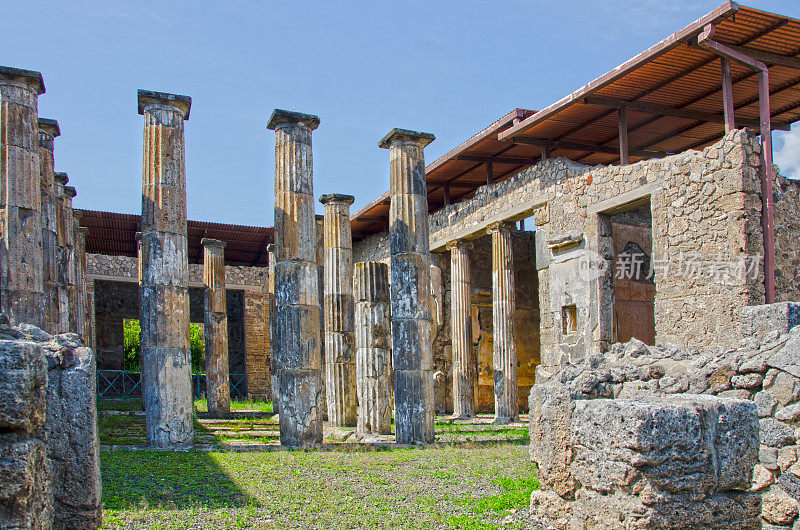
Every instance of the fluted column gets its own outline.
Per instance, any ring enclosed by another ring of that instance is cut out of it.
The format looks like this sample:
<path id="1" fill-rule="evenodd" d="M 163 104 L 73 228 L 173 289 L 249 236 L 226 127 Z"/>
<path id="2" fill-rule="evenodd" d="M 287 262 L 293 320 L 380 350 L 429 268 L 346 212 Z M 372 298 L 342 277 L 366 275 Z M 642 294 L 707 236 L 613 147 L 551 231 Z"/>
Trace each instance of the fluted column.
<path id="1" fill-rule="evenodd" d="M 141 350 L 142 380 L 148 444 L 155 447 L 184 447 L 193 444 L 191 373 L 189 333 L 188 257 L 184 123 L 189 118 L 191 97 L 138 90 L 138 112 L 144 115 L 141 255 Z"/>
<path id="2" fill-rule="evenodd" d="M 462 240 L 450 242 L 447 246 L 451 253 L 451 330 L 453 373 L 453 395 L 454 417 L 470 418 L 475 416 L 476 408 L 477 368 L 477 356 L 472 340 L 472 325 L 471 306 L 472 290 L 469 251 L 470 243 Z"/>
<path id="3" fill-rule="evenodd" d="M 71 186 L 64 186 L 62 199 L 63 203 L 64 247 L 63 261 L 65 269 L 64 273 L 68 310 L 67 332 L 78 333 L 78 285 L 77 275 L 78 269 L 76 263 L 77 258 L 76 249 L 76 235 L 73 204 L 73 200 L 77 193 L 75 188 Z"/>
<path id="4" fill-rule="evenodd" d="M 214 239 L 205 238 L 200 241 L 204 248 L 204 259 L 203 278 L 205 287 L 204 296 L 204 329 L 206 368 L 206 386 L 207 406 L 209 412 L 230 412 L 230 398 L 227 309 L 226 308 L 224 242 Z"/>
<path id="5" fill-rule="evenodd" d="M 313 195 L 312 131 L 318 127 L 320 119 L 316 116 L 276 109 L 270 118 L 268 128 L 275 131 L 275 298 L 276 314 L 275 323 L 278 391 L 280 403 L 280 436 L 282 444 L 293 447 L 322 443 L 322 415 L 323 393 L 321 371 L 320 303 L 316 254 L 316 234 Z"/>
<path id="6" fill-rule="evenodd" d="M 66 333 L 71 331 L 70 322 L 75 317 L 71 313 L 69 290 L 72 282 L 71 277 L 74 270 L 73 261 L 73 238 L 74 234 L 71 228 L 71 220 L 73 216 L 70 196 L 75 189 L 66 185 L 69 181 L 67 173 L 63 172 L 54 173 L 56 208 L 57 254 L 57 288 L 58 310 L 58 333 Z"/>
<path id="7" fill-rule="evenodd" d="M 356 370 L 354 348 L 354 330 L 352 238 L 350 224 L 349 207 L 354 201 L 353 195 L 327 194 L 320 197 L 320 201 L 324 206 L 324 293 L 325 371 L 328 421 L 335 426 L 357 426 Z"/>
<path id="8" fill-rule="evenodd" d="M 357 428 L 358 432 L 365 433 L 391 434 L 392 406 L 391 398 L 392 386 L 392 366 L 390 337 L 391 317 L 390 319 L 388 265 L 380 262 L 360 262 L 355 264 L 353 280 L 353 291 L 355 306 L 356 381 L 359 407 Z"/>
<path id="9" fill-rule="evenodd" d="M 269 276 L 268 281 L 269 325 L 270 341 L 270 368 L 271 398 L 274 412 L 279 414 L 279 406 L 280 402 L 278 392 L 277 367 L 277 338 L 275 330 L 275 245 L 271 244 L 267 246 L 268 254 L 268 271 Z"/>
<path id="10" fill-rule="evenodd" d="M 391 200 L 390 213 L 391 297 L 396 439 L 398 443 L 431 443 L 434 439 L 434 396 L 430 264 L 427 194 L 425 176 L 424 147 L 434 140 L 433 134 L 399 129 L 394 129 L 380 141 L 379 146 L 390 150 L 390 186 Z"/>
<path id="11" fill-rule="evenodd" d="M 44 330 L 51 334 L 58 333 L 59 318 L 58 289 L 58 247 L 56 201 L 56 196 L 54 174 L 54 139 L 60 135 L 60 129 L 56 120 L 38 118 L 38 131 L 40 154 L 40 176 L 42 227 L 43 265 L 44 326 Z"/>
<path id="12" fill-rule="evenodd" d="M 519 420 L 517 365 L 514 322 L 515 318 L 515 290 L 511 231 L 515 229 L 513 223 L 496 223 L 487 229 L 492 237 L 493 340 L 493 359 L 495 402 L 495 423 L 506 423 Z"/>
<path id="13" fill-rule="evenodd" d="M 29 323 L 45 328 L 45 303 L 43 281 L 43 254 L 42 241 L 40 151 L 38 132 L 38 96 L 46 91 L 40 73 L 8 67 L 0 67 L 0 149 L 2 156 L 0 167 L 0 208 L 3 224 L 0 242 L 0 310 L 7 315 L 12 324 Z"/>
<path id="14" fill-rule="evenodd" d="M 89 229 L 79 225 L 80 214 L 76 213 L 75 218 L 75 270 L 76 286 L 75 290 L 76 296 L 76 332 L 80 337 L 82 341 L 86 344 L 86 306 L 87 302 L 86 283 L 86 240 Z"/>

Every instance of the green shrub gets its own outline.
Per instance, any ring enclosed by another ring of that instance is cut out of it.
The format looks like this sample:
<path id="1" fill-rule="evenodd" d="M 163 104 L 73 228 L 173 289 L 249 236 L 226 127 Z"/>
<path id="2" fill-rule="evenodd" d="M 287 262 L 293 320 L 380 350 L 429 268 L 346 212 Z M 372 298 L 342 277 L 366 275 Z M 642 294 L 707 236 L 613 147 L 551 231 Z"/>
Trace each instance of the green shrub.
<path id="1" fill-rule="evenodd" d="M 139 320 L 133 319 L 127 319 L 123 321 L 123 346 L 125 369 L 131 371 L 139 371 L 141 367 L 140 358 L 140 336 L 141 330 Z M 202 325 L 198 324 L 190 324 L 190 343 L 191 363 L 192 373 L 205 372 L 205 354 L 204 329 Z"/>

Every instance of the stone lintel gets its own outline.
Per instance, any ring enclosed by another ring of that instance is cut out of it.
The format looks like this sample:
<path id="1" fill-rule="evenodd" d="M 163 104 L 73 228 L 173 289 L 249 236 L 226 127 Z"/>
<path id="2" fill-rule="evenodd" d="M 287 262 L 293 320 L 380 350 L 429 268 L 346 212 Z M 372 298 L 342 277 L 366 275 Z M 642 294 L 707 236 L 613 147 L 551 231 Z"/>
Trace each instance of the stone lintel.
<path id="1" fill-rule="evenodd" d="M 45 87 L 41 73 L 37 71 L 28 70 L 5 66 L 0 66 L 0 82 L 5 81 L 11 81 L 22 82 L 31 86 L 40 95 L 45 94 Z"/>
<path id="2" fill-rule="evenodd" d="M 54 138 L 60 136 L 60 129 L 57 120 L 46 118 L 38 118 L 38 126 L 39 130 L 45 132 Z"/>
<path id="3" fill-rule="evenodd" d="M 316 129 L 320 123 L 320 119 L 318 116 L 314 115 L 279 109 L 274 109 L 274 110 L 268 121 L 267 129 L 274 130 L 284 124 L 300 124 L 304 125 L 312 131 Z"/>
<path id="4" fill-rule="evenodd" d="M 191 103 L 191 97 L 185 95 L 181 95 L 140 89 L 137 92 L 137 108 L 140 115 L 144 115 L 144 110 L 147 106 L 155 104 L 173 107 L 181 111 L 185 121 L 189 119 Z"/>
<path id="5" fill-rule="evenodd" d="M 221 240 L 210 238 L 202 238 L 200 242 L 202 246 L 217 247 L 225 248 L 226 242 Z"/>
<path id="6" fill-rule="evenodd" d="M 512 231 L 516 230 L 516 226 L 513 222 L 507 221 L 498 221 L 500 222 L 495 222 L 487 226 L 486 231 L 487 235 L 497 231 L 506 230 Z"/>
<path id="7" fill-rule="evenodd" d="M 76 189 L 72 186 L 65 186 L 64 188 L 66 196 L 70 198 L 74 198 L 77 194 Z"/>
<path id="8" fill-rule="evenodd" d="M 435 140 L 435 136 L 431 133 L 422 132 L 398 128 L 394 128 L 379 141 L 378 146 L 381 148 L 388 149 L 394 143 L 398 141 L 414 141 L 419 142 L 423 148 Z"/>
<path id="9" fill-rule="evenodd" d="M 62 185 L 66 185 L 69 181 L 68 176 L 66 172 L 55 172 L 54 174 L 54 178 L 55 182 L 61 183 Z"/>
<path id="10" fill-rule="evenodd" d="M 332 194 L 324 194 L 319 198 L 319 202 L 323 204 L 332 203 L 343 203 L 349 206 L 354 203 L 355 197 L 351 195 L 331 193 Z"/>

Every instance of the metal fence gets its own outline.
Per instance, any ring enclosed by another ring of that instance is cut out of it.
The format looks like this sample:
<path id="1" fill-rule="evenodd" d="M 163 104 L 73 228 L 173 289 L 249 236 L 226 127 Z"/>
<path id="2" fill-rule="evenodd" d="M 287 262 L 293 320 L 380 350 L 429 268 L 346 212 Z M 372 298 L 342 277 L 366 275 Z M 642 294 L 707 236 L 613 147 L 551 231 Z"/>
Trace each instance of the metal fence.
<path id="1" fill-rule="evenodd" d="M 141 373 L 137 371 L 115 370 L 97 370 L 97 396 L 103 398 L 141 398 Z M 247 399 L 247 387 L 246 374 L 230 374 L 230 391 L 232 399 Z M 193 373 L 192 378 L 192 387 L 193 399 L 204 397 L 206 390 L 206 373 Z"/>

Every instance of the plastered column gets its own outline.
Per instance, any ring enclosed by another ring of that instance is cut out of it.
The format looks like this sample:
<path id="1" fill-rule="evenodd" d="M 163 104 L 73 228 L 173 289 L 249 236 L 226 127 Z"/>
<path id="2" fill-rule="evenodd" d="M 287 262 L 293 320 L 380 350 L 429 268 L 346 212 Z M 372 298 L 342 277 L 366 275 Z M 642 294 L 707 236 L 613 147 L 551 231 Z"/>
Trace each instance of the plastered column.
<path id="1" fill-rule="evenodd" d="M 391 434 L 392 406 L 391 398 L 392 388 L 392 367 L 390 335 L 391 324 L 389 298 L 389 280 L 388 265 L 380 262 L 360 262 L 355 264 L 353 280 L 353 292 L 355 304 L 355 326 L 356 380 L 359 405 L 357 431 L 363 433 Z"/>
<path id="2" fill-rule="evenodd" d="M 40 149 L 38 133 L 38 96 L 45 91 L 41 73 L 7 67 L 0 67 L 0 149 L 2 156 L 0 167 L 0 209 L 2 213 L 3 227 L 0 242 L 0 308 L 9 318 L 12 324 L 29 323 L 45 328 L 45 303 L 43 281 L 43 257 L 41 201 Z"/>
<path id="3" fill-rule="evenodd" d="M 495 398 L 495 423 L 506 423 L 519 420 L 517 365 L 514 322 L 515 314 L 515 290 L 511 231 L 515 229 L 513 223 L 496 223 L 487 229 L 492 238 L 493 351 L 494 386 Z"/>
<path id="4" fill-rule="evenodd" d="M 474 417 L 476 409 L 477 373 L 477 353 L 473 347 L 471 306 L 472 290 L 469 251 L 470 243 L 459 240 L 449 243 L 447 247 L 451 253 L 451 331 L 453 370 L 453 404 L 455 417 L 464 418 Z"/>
<path id="5" fill-rule="evenodd" d="M 204 329 L 206 368 L 206 391 L 208 412 L 230 412 L 230 398 L 227 309 L 226 308 L 224 242 L 219 240 L 205 238 L 201 240 L 204 250 L 203 279 L 205 288 L 204 293 Z"/>
<path id="6" fill-rule="evenodd" d="M 147 438 L 150 446 L 171 448 L 186 447 L 193 443 L 190 345 L 189 340 L 188 253 L 186 204 L 186 178 L 184 152 L 184 121 L 189 118 L 191 101 L 190 97 L 139 90 L 138 95 L 138 112 L 144 116 L 141 257 L 141 359 Z"/>
<path id="7" fill-rule="evenodd" d="M 394 129 L 380 141 L 379 146 L 390 150 L 390 225 L 391 295 L 396 439 L 398 443 L 431 443 L 434 439 L 434 395 L 430 266 L 427 194 L 425 179 L 424 147 L 434 140 L 433 134 L 399 129 Z"/>
<path id="8" fill-rule="evenodd" d="M 328 421 L 335 426 L 357 426 L 357 415 L 356 366 L 354 348 L 354 318 L 352 241 L 349 208 L 355 198 L 349 195 L 327 194 L 319 198 L 324 207 L 324 309 L 325 371 Z"/>
<path id="9" fill-rule="evenodd" d="M 322 443 L 322 408 L 324 399 L 321 372 L 321 346 L 319 282 L 316 254 L 316 239 L 313 186 L 312 131 L 319 126 L 319 117 L 276 109 L 268 121 L 268 128 L 275 131 L 275 310 L 275 349 L 277 356 L 277 379 L 280 408 L 279 418 L 281 444 L 292 447 L 305 446 Z"/>
<path id="10" fill-rule="evenodd" d="M 40 175 L 42 230 L 43 262 L 44 329 L 51 334 L 59 333 L 58 271 L 58 250 L 56 190 L 56 184 L 54 178 L 54 139 L 60 135 L 60 128 L 55 120 L 39 118 L 38 123 L 38 129 L 40 153 Z"/>

